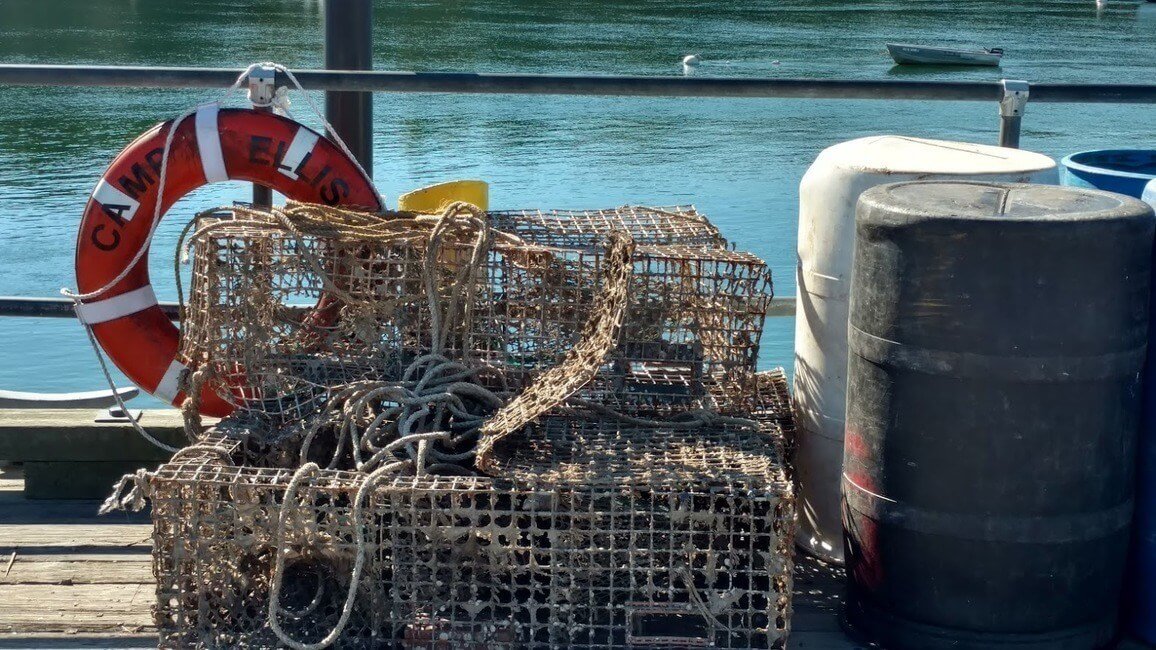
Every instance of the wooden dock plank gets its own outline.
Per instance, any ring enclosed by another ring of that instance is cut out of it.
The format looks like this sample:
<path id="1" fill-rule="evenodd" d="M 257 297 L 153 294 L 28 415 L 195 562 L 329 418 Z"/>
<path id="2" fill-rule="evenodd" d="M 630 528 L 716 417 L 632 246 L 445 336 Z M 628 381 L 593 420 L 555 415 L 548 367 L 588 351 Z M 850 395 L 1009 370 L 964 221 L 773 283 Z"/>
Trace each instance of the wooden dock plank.
<path id="1" fill-rule="evenodd" d="M 146 632 L 152 628 L 151 607 L 153 596 L 152 586 L 147 584 L 86 584 L 76 585 L 2 584 L 0 588 L 0 632 L 16 633 L 135 633 Z"/>
<path id="2" fill-rule="evenodd" d="M 79 461 L 166 460 L 170 454 L 154 446 L 142 438 L 128 422 L 95 423 L 94 419 L 104 413 L 99 409 L 0 409 L 0 459 L 23 461 Z M 187 444 L 182 417 L 177 409 L 146 410 L 139 421 L 152 435 L 169 444 L 180 445 Z"/>
<path id="3" fill-rule="evenodd" d="M 152 525 L 147 524 L 0 524 L 0 557 L 6 558 L 15 550 L 21 553 L 138 552 L 147 552 L 151 546 Z"/>
<path id="4" fill-rule="evenodd" d="M 124 555 L 22 555 L 18 553 L 8 569 L 10 557 L 0 559 L 0 584 L 37 584 L 60 585 L 102 584 L 144 584 L 153 582 L 150 556 L 144 554 Z"/>
<path id="5" fill-rule="evenodd" d="M 99 416 L 106 415 L 102 409 L 0 409 L 0 460 L 24 462 L 24 491 L 29 498 L 50 499 L 105 498 L 116 479 L 141 467 L 155 467 L 171 455 L 141 437 L 129 421 L 97 422 Z M 144 410 L 139 422 L 155 437 L 170 445 L 182 446 L 188 443 L 182 417 L 177 409 Z"/>
<path id="6" fill-rule="evenodd" d="M 163 462 L 158 460 L 64 461 L 30 461 L 24 462 L 25 478 L 24 496 L 28 499 L 41 501 L 83 499 L 103 501 L 126 474 L 134 474 L 140 469 L 154 470 Z"/>
<path id="7" fill-rule="evenodd" d="M 158 638 L 152 634 L 63 634 L 45 633 L 31 634 L 27 633 L 9 634 L 0 632 L 0 649 L 53 649 L 96 648 L 115 649 L 140 648 L 156 648 Z"/>

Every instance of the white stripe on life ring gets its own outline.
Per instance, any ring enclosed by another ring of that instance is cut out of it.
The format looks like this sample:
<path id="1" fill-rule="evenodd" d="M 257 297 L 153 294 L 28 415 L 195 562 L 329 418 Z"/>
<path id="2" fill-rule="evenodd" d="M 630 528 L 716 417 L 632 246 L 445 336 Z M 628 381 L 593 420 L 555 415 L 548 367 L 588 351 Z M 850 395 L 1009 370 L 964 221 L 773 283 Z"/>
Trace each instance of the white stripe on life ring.
<path id="1" fill-rule="evenodd" d="M 210 183 L 229 180 L 225 165 L 220 140 L 220 136 L 218 124 L 219 105 L 215 103 L 199 106 L 195 116 L 195 129 L 197 146 L 206 181 Z"/>
<path id="2" fill-rule="evenodd" d="M 297 131 L 283 159 L 278 167 L 278 171 L 284 175 L 294 180 L 298 179 L 297 169 L 306 155 L 312 151 L 319 139 L 318 134 L 302 126 Z"/>
<path id="3" fill-rule="evenodd" d="M 149 308 L 159 303 L 151 285 L 146 285 L 137 289 L 106 299 L 88 303 L 76 304 L 76 311 L 78 319 L 85 324 L 94 324 L 112 321 Z"/>
<path id="4" fill-rule="evenodd" d="M 139 207 L 139 202 L 133 199 L 120 190 L 109 184 L 103 177 L 98 183 L 91 197 L 104 208 L 105 212 L 111 215 L 115 214 L 119 221 L 131 221 Z"/>
<path id="5" fill-rule="evenodd" d="M 168 403 L 173 403 L 180 391 L 179 381 L 182 373 L 188 368 L 178 361 L 174 360 L 170 364 L 156 387 L 152 392 L 154 396 Z"/>

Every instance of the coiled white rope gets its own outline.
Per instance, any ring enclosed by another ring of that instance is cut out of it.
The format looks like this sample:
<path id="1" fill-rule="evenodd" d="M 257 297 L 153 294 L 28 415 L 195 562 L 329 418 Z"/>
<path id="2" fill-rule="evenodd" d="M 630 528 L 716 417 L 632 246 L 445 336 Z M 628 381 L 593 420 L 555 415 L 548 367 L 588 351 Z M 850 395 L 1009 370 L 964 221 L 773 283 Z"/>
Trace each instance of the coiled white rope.
<path id="1" fill-rule="evenodd" d="M 458 445 L 477 437 L 485 417 L 468 412 L 462 399 L 467 397 L 497 410 L 506 401 L 481 385 L 467 381 L 487 368 L 472 368 L 443 356 L 449 332 L 458 318 L 468 320 L 475 276 L 494 238 L 488 219 L 456 203 L 446 208 L 430 235 L 423 266 L 423 277 L 431 320 L 430 337 L 432 352 L 415 358 L 404 372 L 400 382 L 361 381 L 338 388 L 324 411 L 315 418 L 301 445 L 299 469 L 292 476 L 283 497 L 275 540 L 276 556 L 271 579 L 268 619 L 270 628 L 284 644 L 296 650 L 319 650 L 335 643 L 347 625 L 355 604 L 367 552 L 363 505 L 366 497 L 383 479 L 410 470 L 422 477 L 430 471 L 462 469 L 452 463 L 472 458 L 474 450 L 456 451 Z M 342 412 L 335 433 L 337 444 L 328 468 L 334 468 L 344 453 L 343 444 L 348 437 L 356 470 L 363 474 L 352 505 L 351 521 L 355 528 L 355 561 L 338 622 L 319 642 L 305 643 L 292 638 L 282 628 L 277 614 L 284 611 L 280 594 L 284 577 L 287 523 L 292 511 L 300 507 L 296 497 L 302 483 L 320 473 L 320 465 L 307 459 L 311 445 L 321 427 L 339 407 Z M 440 248 L 450 228 L 456 225 L 477 228 L 470 258 L 455 275 L 457 288 L 443 310 L 435 277 Z M 375 439 L 388 422 L 397 426 L 397 438 L 378 446 Z M 398 405 L 374 415 L 372 411 L 374 401 L 385 399 Z M 448 428 L 465 427 L 456 437 L 451 431 L 427 429 L 442 426 L 448 413 L 452 422 Z M 435 442 L 446 444 L 451 451 L 445 453 L 432 447 Z M 363 430 L 359 430 L 359 420 L 372 420 Z M 395 454 L 404 450 L 410 456 L 399 460 Z"/>
<path id="2" fill-rule="evenodd" d="M 356 528 L 354 536 L 356 547 L 354 563 L 347 592 L 338 621 L 325 637 L 314 643 L 303 643 L 292 638 L 281 627 L 277 613 L 282 611 L 280 594 L 283 582 L 286 551 L 285 536 L 289 517 L 293 510 L 291 506 L 297 499 L 297 493 L 302 482 L 320 472 L 319 466 L 315 463 L 306 463 L 295 472 L 286 489 L 278 520 L 276 554 L 269 595 L 268 620 L 271 629 L 283 643 L 295 650 L 320 650 L 333 644 L 345 629 L 353 610 L 366 558 L 367 547 L 363 509 L 366 497 L 382 479 L 401 472 L 412 465 L 412 461 L 402 460 L 382 466 L 364 477 L 353 500 L 351 520 Z"/>

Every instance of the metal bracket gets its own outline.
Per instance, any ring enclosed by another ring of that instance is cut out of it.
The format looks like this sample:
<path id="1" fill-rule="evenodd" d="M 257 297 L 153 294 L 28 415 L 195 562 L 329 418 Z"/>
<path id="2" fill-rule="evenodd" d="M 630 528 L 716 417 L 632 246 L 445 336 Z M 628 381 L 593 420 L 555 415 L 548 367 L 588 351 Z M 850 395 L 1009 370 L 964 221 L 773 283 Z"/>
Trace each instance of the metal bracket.
<path id="1" fill-rule="evenodd" d="M 1000 116 L 1005 117 L 1019 117 L 1023 115 L 1029 98 L 1029 82 L 1020 80 L 1005 80 L 1001 80 L 1002 90 L 1000 101 Z"/>
<path id="2" fill-rule="evenodd" d="M 269 107 L 274 98 L 276 91 L 276 70 L 271 67 L 262 66 L 253 70 L 248 77 L 249 85 L 249 101 L 257 107 Z"/>
<path id="3" fill-rule="evenodd" d="M 143 413 L 143 410 L 133 410 L 125 411 L 118 406 L 108 407 L 106 412 L 96 414 L 98 415 L 94 419 L 94 423 L 124 423 L 134 421 L 139 421 Z"/>

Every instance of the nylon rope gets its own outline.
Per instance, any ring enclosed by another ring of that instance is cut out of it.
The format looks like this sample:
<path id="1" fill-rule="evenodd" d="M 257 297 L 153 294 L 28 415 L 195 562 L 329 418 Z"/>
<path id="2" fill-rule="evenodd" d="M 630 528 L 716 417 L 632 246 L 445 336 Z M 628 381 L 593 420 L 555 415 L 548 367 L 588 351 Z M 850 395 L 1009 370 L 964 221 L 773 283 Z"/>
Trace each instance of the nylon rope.
<path id="1" fill-rule="evenodd" d="M 195 114 L 203 104 L 184 112 L 171 122 L 164 142 L 158 177 L 157 197 L 149 230 L 143 242 L 127 265 L 110 281 L 95 290 L 81 293 L 63 287 L 59 293 L 73 301 L 74 308 L 85 329 L 91 346 L 98 359 L 102 372 L 118 406 L 127 416 L 134 430 L 149 443 L 165 451 L 173 452 L 178 448 L 165 444 L 149 433 L 129 412 L 118 392 L 101 349 L 89 324 L 80 319 L 80 307 L 82 301 L 103 295 L 124 280 L 148 253 L 152 239 L 160 223 L 164 210 L 163 201 L 167 178 L 168 164 L 172 145 L 178 129 L 187 118 Z M 324 124 L 325 130 L 333 141 L 355 166 L 372 189 L 379 205 L 384 207 L 385 203 L 366 171 L 337 132 L 302 86 L 294 74 L 285 66 L 273 62 L 251 63 L 215 103 L 219 104 L 236 92 L 254 71 L 260 68 L 271 68 L 284 74 L 302 94 L 318 119 Z M 269 102 L 250 101 L 256 107 L 280 109 L 288 114 L 288 98 L 278 90 Z"/>

